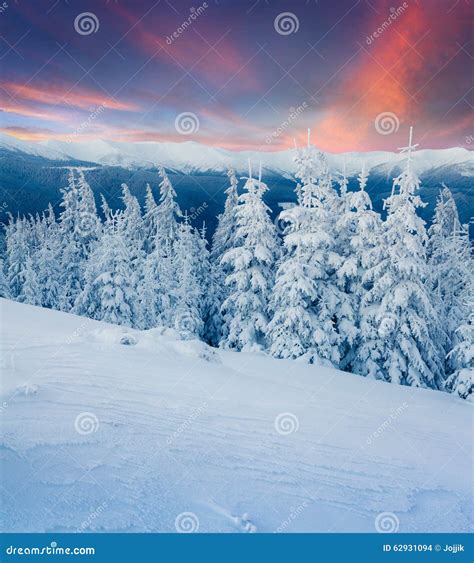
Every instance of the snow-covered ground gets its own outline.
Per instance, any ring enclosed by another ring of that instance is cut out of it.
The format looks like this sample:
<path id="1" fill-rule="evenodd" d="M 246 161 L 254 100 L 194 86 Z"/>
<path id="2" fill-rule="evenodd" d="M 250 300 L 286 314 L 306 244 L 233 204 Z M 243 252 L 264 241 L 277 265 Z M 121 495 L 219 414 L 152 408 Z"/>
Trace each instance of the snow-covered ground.
<path id="1" fill-rule="evenodd" d="M 325 368 L 269 358 L 264 355 L 217 351 L 195 341 L 179 341 L 173 331 L 134 331 L 66 314 L 2 300 L 1 362 L 2 368 L 1 426 L 2 531 L 213 531 L 232 532 L 375 531 L 375 527 L 403 531 L 468 531 L 471 512 L 471 404 L 442 392 L 394 386 Z"/>

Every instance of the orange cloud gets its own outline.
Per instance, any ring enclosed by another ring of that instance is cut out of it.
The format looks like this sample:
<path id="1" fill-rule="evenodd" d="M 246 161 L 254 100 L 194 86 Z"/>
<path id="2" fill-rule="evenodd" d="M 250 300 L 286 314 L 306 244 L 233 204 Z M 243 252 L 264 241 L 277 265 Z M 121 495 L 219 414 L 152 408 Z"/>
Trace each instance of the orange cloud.
<path id="1" fill-rule="evenodd" d="M 118 101 L 105 94 L 103 94 L 90 90 L 74 87 L 70 92 L 68 86 L 47 85 L 37 86 L 27 85 L 11 82 L 2 83 L 2 88 L 13 98 L 49 105 L 66 105 L 85 110 L 102 105 L 110 109 L 122 111 L 132 111 L 138 108 L 135 104 Z"/>
<path id="2" fill-rule="evenodd" d="M 22 116 L 45 120 L 54 121 L 66 121 L 65 117 L 55 112 L 48 111 L 37 109 L 32 108 L 26 105 L 19 103 L 5 103 L 0 101 L 0 111 L 7 113 L 11 113 Z"/>
<path id="3" fill-rule="evenodd" d="M 429 81 L 434 80 L 457 51 L 456 37 L 461 27 L 466 25 L 466 20 L 445 14 L 443 10 L 436 10 L 411 3 L 383 32 L 369 42 L 363 39 L 358 62 L 351 64 L 349 72 L 341 81 L 342 96 L 325 111 L 315 127 L 324 149 L 336 152 L 348 150 L 365 150 L 375 148 L 382 138 L 375 133 L 374 123 L 377 116 L 384 112 L 392 112 L 402 124 L 415 123 L 424 115 L 426 98 L 430 95 Z M 380 28 L 386 18 L 382 14 L 390 15 L 389 4 L 384 0 L 379 0 L 379 12 L 368 27 L 373 32 Z"/>
<path id="4" fill-rule="evenodd" d="M 0 131 L 21 140 L 30 141 L 41 141 L 50 139 L 65 140 L 67 137 L 67 135 L 56 133 L 52 131 L 47 129 L 11 126 L 9 127 L 0 127 Z"/>

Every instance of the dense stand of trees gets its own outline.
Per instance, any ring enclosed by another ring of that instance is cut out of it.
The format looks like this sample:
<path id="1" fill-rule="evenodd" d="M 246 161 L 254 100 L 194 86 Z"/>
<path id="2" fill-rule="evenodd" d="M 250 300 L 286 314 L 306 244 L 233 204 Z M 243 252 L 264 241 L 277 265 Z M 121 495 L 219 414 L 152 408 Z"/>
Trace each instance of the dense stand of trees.
<path id="1" fill-rule="evenodd" d="M 5 228 L 5 251 L 0 264 L 0 295 L 22 302 L 69 312 L 100 320 L 146 330 L 158 326 L 174 327 L 183 338 L 200 338 L 215 346 L 238 350 L 264 350 L 274 356 L 333 366 L 365 376 L 400 384 L 446 390 L 467 398 L 473 391 L 474 317 L 472 256 L 467 227 L 461 224 L 451 191 L 443 185 L 429 230 L 416 211 L 424 205 L 418 194 L 420 182 L 412 167 L 410 141 L 404 171 L 394 179 L 392 194 L 385 201 L 386 219 L 374 211 L 365 188 L 369 172 L 361 170 L 358 191 L 348 192 L 346 178 L 342 177 L 335 188 L 324 153 L 310 146 L 298 151 L 296 159 L 297 205 L 280 213 L 277 230 L 263 199 L 268 186 L 250 173 L 239 196 L 236 174 L 230 169 L 226 203 L 209 250 L 205 230 L 194 227 L 176 203 L 176 194 L 165 170 L 160 168 L 161 183 L 158 202 L 149 185 L 143 210 L 126 185 L 122 185 L 123 210 L 112 210 L 102 196 L 103 221 L 99 219 L 93 194 L 81 169 L 71 169 L 68 187 L 64 189 L 58 218 L 50 205 L 42 216 L 11 218 Z"/>

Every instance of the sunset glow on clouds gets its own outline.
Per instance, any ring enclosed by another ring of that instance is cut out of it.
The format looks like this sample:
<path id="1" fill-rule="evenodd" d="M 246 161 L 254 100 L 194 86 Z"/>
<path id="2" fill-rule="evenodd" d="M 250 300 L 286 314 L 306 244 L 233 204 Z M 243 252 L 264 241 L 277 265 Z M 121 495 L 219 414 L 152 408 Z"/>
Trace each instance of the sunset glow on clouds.
<path id="1" fill-rule="evenodd" d="M 274 3 L 252 1 L 192 3 L 187 1 L 114 3 L 81 2 L 81 7 L 45 0 L 29 4 L 11 4 L 2 17 L 4 39 L 0 52 L 0 62 L 3 80 L 0 89 L 1 131 L 29 140 L 76 138 L 87 139 L 196 141 L 226 148 L 276 150 L 292 146 L 294 138 L 305 143 L 307 126 L 312 129 L 315 144 L 334 152 L 357 150 L 395 150 L 405 142 L 408 125 L 413 124 L 423 148 L 470 146 L 473 132 L 471 71 L 473 46 L 470 34 L 469 4 L 464 0 L 447 1 L 390 3 L 386 0 L 329 2 L 331 1 Z M 191 112 L 198 117 L 199 127 L 192 135 L 183 136 L 175 127 L 176 117 L 183 112 Z M 80 12 L 92 11 L 100 25 L 94 33 L 79 34 L 73 24 Z M 286 35 L 277 32 L 275 18 L 283 11 L 292 11 L 298 20 L 297 31 Z M 387 113 L 393 121 L 392 130 L 381 131 L 376 120 Z"/>

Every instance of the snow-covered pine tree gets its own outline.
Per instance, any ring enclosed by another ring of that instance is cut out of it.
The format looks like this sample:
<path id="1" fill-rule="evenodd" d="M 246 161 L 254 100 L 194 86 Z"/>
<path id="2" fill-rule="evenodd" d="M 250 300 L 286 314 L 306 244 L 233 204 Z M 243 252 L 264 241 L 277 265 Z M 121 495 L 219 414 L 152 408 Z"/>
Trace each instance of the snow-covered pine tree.
<path id="1" fill-rule="evenodd" d="M 25 281 L 26 263 L 31 251 L 28 242 L 28 231 L 29 227 L 26 219 L 17 218 L 16 221 L 10 213 L 9 216 L 9 221 L 5 227 L 6 249 L 6 280 L 10 297 L 15 300 L 19 299 Z"/>
<path id="2" fill-rule="evenodd" d="M 100 236 L 101 228 L 101 224 L 97 212 L 94 194 L 89 184 L 86 180 L 82 169 L 78 169 L 78 178 L 77 180 L 79 201 L 78 208 L 79 215 L 77 219 L 75 227 L 78 238 L 83 249 L 83 258 L 86 259 L 93 245 Z"/>
<path id="3" fill-rule="evenodd" d="M 361 330 L 368 330 L 365 325 L 363 300 L 366 292 L 371 286 L 365 282 L 365 275 L 369 267 L 378 260 L 381 250 L 379 246 L 379 240 L 382 224 L 380 215 L 372 209 L 372 203 L 369 195 L 365 190 L 369 174 L 364 166 L 358 178 L 359 190 L 355 192 L 347 192 L 345 210 L 337 221 L 337 232 L 341 234 L 339 239 L 340 251 L 344 258 L 336 272 L 340 287 L 347 295 L 351 302 L 357 335 L 346 348 L 341 367 L 359 373 L 361 369 L 365 375 L 368 363 L 370 365 L 370 358 L 366 357 L 361 360 L 368 350 L 361 351 L 359 335 Z M 358 364 L 362 361 L 363 367 Z"/>
<path id="4" fill-rule="evenodd" d="M 74 309 L 77 314 L 83 315 L 94 319 L 126 326 L 134 326 L 138 317 L 138 298 L 130 266 L 131 260 L 129 249 L 118 226 L 118 213 L 110 216 L 104 226 L 103 234 L 92 250 L 86 265 L 84 277 L 84 287 L 76 300 Z"/>
<path id="5" fill-rule="evenodd" d="M 445 390 L 458 394 L 463 399 L 474 399 L 474 297 L 474 284 L 471 278 L 470 287 L 471 292 L 467 302 L 467 307 L 470 311 L 469 316 L 464 323 L 459 326 L 457 330 L 457 342 L 452 350 L 448 353 L 448 365 L 451 370 L 451 373 L 445 383 Z"/>
<path id="6" fill-rule="evenodd" d="M 152 251 L 157 231 L 158 231 L 156 214 L 157 210 L 157 204 L 151 187 L 149 183 L 147 183 L 144 207 L 143 225 L 144 233 L 144 248 L 147 253 Z"/>
<path id="7" fill-rule="evenodd" d="M 182 213 L 176 199 L 176 193 L 164 168 L 160 166 L 159 170 L 162 180 L 160 184 L 160 200 L 155 212 L 156 222 L 156 233 L 155 242 L 166 245 L 171 244 L 171 250 L 176 239 L 178 227 L 178 223 L 177 218 L 181 217 Z"/>
<path id="8" fill-rule="evenodd" d="M 23 277 L 23 281 L 20 293 L 17 298 L 18 301 L 24 303 L 37 306 L 41 306 L 41 289 L 38 281 L 34 263 L 32 256 L 28 255 L 25 262 L 25 268 L 22 273 Z"/>
<path id="9" fill-rule="evenodd" d="M 238 203 L 238 181 L 232 168 L 228 168 L 227 175 L 231 185 L 225 190 L 226 198 L 223 213 L 217 217 L 217 226 L 212 239 L 212 248 L 211 257 L 214 262 L 219 263 L 223 255 L 233 246 L 235 239 L 237 227 L 237 219 L 236 214 Z"/>
<path id="10" fill-rule="evenodd" d="M 221 345 L 226 348 L 247 349 L 264 345 L 268 319 L 268 308 L 274 280 L 273 266 L 280 256 L 280 246 L 275 227 L 269 216 L 270 209 L 263 201 L 262 197 L 268 188 L 261 180 L 252 179 L 251 172 L 244 187 L 245 193 L 239 197 L 239 205 L 236 212 L 237 218 L 237 231 L 233 247 L 228 250 L 222 258 L 222 264 L 229 266 L 231 271 L 226 278 L 226 285 L 230 288 L 229 293 L 222 306 L 222 311 L 226 324 L 226 336 L 221 340 Z"/>
<path id="11" fill-rule="evenodd" d="M 210 253 L 207 247 L 206 227 L 204 222 L 199 232 L 200 236 L 197 240 L 198 250 L 197 272 L 199 285 L 202 289 L 201 314 L 204 324 L 203 334 L 207 342 L 212 345 L 217 346 L 222 338 L 222 318 L 220 310 L 223 300 L 222 286 L 224 281 L 221 276 L 222 270 L 210 257 Z"/>
<path id="12" fill-rule="evenodd" d="M 225 323 L 220 311 L 220 307 L 228 295 L 228 288 L 225 284 L 225 279 L 230 271 L 230 266 L 222 263 L 222 258 L 227 251 L 234 245 L 237 228 L 237 218 L 236 213 L 238 205 L 238 181 L 232 168 L 228 168 L 227 175 L 231 185 L 226 189 L 226 199 L 223 213 L 218 216 L 218 223 L 212 239 L 211 262 L 211 274 L 213 279 L 215 290 L 215 299 L 220 303 L 219 310 L 215 313 L 212 324 L 213 325 L 212 334 L 209 334 L 209 339 L 212 343 L 216 344 L 226 336 L 227 323 Z"/>
<path id="13" fill-rule="evenodd" d="M 344 160 L 342 172 L 338 174 L 337 182 L 339 186 L 339 196 L 338 200 L 340 205 L 339 214 L 342 214 L 348 211 L 351 195 L 348 191 L 349 181 L 347 177 L 346 162 Z"/>
<path id="14" fill-rule="evenodd" d="M 145 256 L 143 262 L 143 269 L 139 286 L 141 317 L 141 328 L 150 328 L 161 325 L 170 326 L 174 323 L 174 297 L 177 280 L 175 269 L 174 250 L 178 228 L 178 217 L 183 216 L 175 199 L 176 193 L 163 167 L 159 167 L 159 171 L 162 178 L 160 185 L 160 201 L 157 206 L 151 187 L 147 184 L 145 203 L 145 212 L 143 221 L 144 243 Z"/>
<path id="15" fill-rule="evenodd" d="M 41 305 L 50 308 L 59 308 L 60 282 L 62 274 L 61 265 L 62 242 L 61 238 L 60 227 L 56 221 L 54 211 L 50 203 L 47 212 L 42 221 L 46 227 L 41 245 L 36 253 L 36 261 L 38 283 L 41 291 Z"/>
<path id="16" fill-rule="evenodd" d="M 412 152 L 417 145 L 412 145 L 412 128 L 410 128 L 409 146 L 400 150 L 407 153 L 406 167 L 399 176 L 394 179 L 392 195 L 384 201 L 388 213 L 382 234 L 379 240 L 383 253 L 379 260 L 366 271 L 365 282 L 373 285 L 364 299 L 366 327 L 361 331 L 362 349 L 366 352 L 359 357 L 363 361 L 367 359 L 371 375 L 395 383 L 414 386 L 436 388 L 440 387 L 443 381 L 442 348 L 444 337 L 426 285 L 427 275 L 426 249 L 427 235 L 424 222 L 417 214 L 417 209 L 424 205 L 417 192 L 421 184 L 412 167 Z M 375 329 L 379 337 L 374 338 Z"/>
<path id="17" fill-rule="evenodd" d="M 145 257 L 144 242 L 145 230 L 139 202 L 136 197 L 132 195 L 127 185 L 122 183 L 122 199 L 124 203 L 124 209 L 117 217 L 118 223 L 117 227 L 121 234 L 124 242 L 127 246 L 130 257 L 130 273 L 135 291 L 137 291 L 143 275 L 143 266 Z M 141 324 L 138 318 L 133 320 L 137 324 Z"/>
<path id="18" fill-rule="evenodd" d="M 11 298 L 5 270 L 6 268 L 5 264 L 5 260 L 1 257 L 0 258 L 0 297 L 7 298 Z"/>
<path id="19" fill-rule="evenodd" d="M 173 318 L 172 301 L 171 295 L 176 281 L 174 274 L 172 256 L 170 246 L 170 242 L 164 243 L 151 244 L 152 249 L 145 257 L 143 262 L 142 275 L 139 285 L 140 307 L 140 328 L 147 329 L 159 326 L 171 326 Z"/>
<path id="20" fill-rule="evenodd" d="M 448 336 L 448 342 L 447 353 L 456 345 L 458 327 L 468 319 L 470 312 L 468 306 L 468 290 L 473 274 L 473 267 L 471 247 L 469 236 L 468 227 L 461 225 L 456 204 L 451 192 L 447 187 L 443 186 L 437 201 L 432 224 L 428 231 L 429 239 L 428 243 L 429 255 L 429 281 L 438 317 Z"/>
<path id="21" fill-rule="evenodd" d="M 130 242 L 132 254 L 138 255 L 141 250 L 143 245 L 144 231 L 143 221 L 139 202 L 136 197 L 132 195 L 126 183 L 121 184 L 122 190 L 122 196 L 121 198 L 124 204 L 124 209 L 120 215 L 120 221 L 118 227 L 124 238 Z"/>
<path id="22" fill-rule="evenodd" d="M 114 214 L 107 200 L 103 194 L 100 194 L 101 203 L 101 207 L 103 214 L 105 218 L 105 222 L 106 222 L 110 221 L 113 217 Z"/>
<path id="23" fill-rule="evenodd" d="M 280 213 L 279 221 L 286 225 L 283 234 L 283 256 L 277 268 L 275 282 L 270 303 L 270 308 L 272 316 L 267 328 L 267 335 L 272 355 L 279 358 L 305 358 L 309 362 L 313 362 L 319 359 L 314 337 L 318 327 L 318 320 L 313 305 L 318 295 L 315 281 L 317 277 L 318 271 L 313 265 L 311 257 L 310 209 L 304 206 L 296 206 Z"/>
<path id="24" fill-rule="evenodd" d="M 174 326 L 183 339 L 199 338 L 202 334 L 204 325 L 202 315 L 203 297 L 205 289 L 199 276 L 200 264 L 199 234 L 194 231 L 189 222 L 187 213 L 184 214 L 184 220 L 179 226 L 174 247 L 174 268 L 177 282 L 173 292 L 175 303 Z"/>
<path id="25" fill-rule="evenodd" d="M 78 179 L 75 175 L 75 170 L 71 168 L 68 183 L 68 188 L 62 190 L 63 198 L 61 203 L 62 211 L 60 215 L 60 224 L 63 249 L 61 260 L 62 275 L 61 282 L 61 289 L 59 299 L 59 308 L 64 311 L 70 311 L 74 306 L 75 300 L 82 290 L 83 282 L 84 264 L 88 257 L 92 247 L 100 233 L 100 222 L 97 215 L 93 193 L 89 185 L 85 180 L 82 170 L 77 172 Z"/>
<path id="26" fill-rule="evenodd" d="M 335 273 L 343 261 L 338 252 L 335 223 L 340 204 L 333 188 L 326 157 L 322 152 L 316 151 L 308 143 L 308 147 L 296 154 L 296 176 L 300 183 L 298 196 L 299 205 L 281 214 L 282 220 L 288 222 L 284 245 L 286 254 L 277 271 L 277 278 L 272 303 L 273 318 L 269 327 L 272 353 L 278 357 L 296 357 L 303 356 L 311 362 L 328 363 L 339 366 L 342 351 L 352 342 L 356 332 L 354 325 L 354 314 L 350 301 L 338 285 Z"/>

